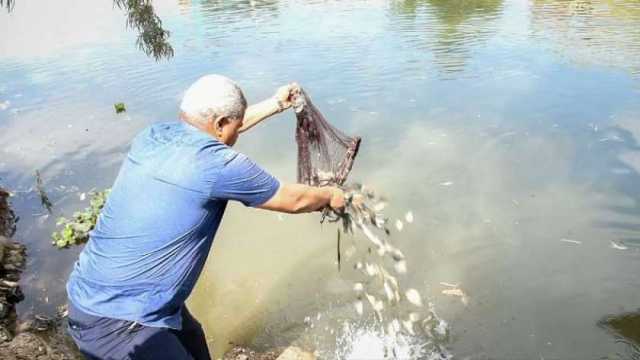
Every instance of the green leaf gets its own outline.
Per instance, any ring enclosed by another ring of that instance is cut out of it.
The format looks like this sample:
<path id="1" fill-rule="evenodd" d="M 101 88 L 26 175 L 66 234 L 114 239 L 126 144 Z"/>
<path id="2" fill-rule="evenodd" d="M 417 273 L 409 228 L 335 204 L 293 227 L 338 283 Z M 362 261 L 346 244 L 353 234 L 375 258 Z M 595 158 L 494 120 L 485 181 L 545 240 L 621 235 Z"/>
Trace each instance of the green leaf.
<path id="1" fill-rule="evenodd" d="M 121 113 L 126 111 L 125 104 L 121 102 L 119 103 L 115 103 L 114 106 L 116 113 Z"/>
<path id="2" fill-rule="evenodd" d="M 89 238 L 88 234 L 95 226 L 98 220 L 99 214 L 105 203 L 111 189 L 107 189 L 99 192 L 89 192 L 91 197 L 90 206 L 81 211 L 77 211 L 73 213 L 73 219 L 70 220 L 62 217 L 58 219 L 56 226 L 63 226 L 62 230 L 52 233 L 53 245 L 61 248 L 65 248 L 71 245 L 86 243 Z"/>

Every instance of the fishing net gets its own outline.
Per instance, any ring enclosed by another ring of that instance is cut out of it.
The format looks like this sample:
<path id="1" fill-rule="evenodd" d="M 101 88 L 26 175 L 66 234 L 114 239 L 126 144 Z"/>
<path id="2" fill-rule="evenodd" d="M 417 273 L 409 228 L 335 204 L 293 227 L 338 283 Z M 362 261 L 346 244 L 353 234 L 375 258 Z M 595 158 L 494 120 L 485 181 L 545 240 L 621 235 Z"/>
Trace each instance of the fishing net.
<path id="1" fill-rule="evenodd" d="M 361 138 L 348 136 L 331 125 L 314 105 L 304 90 L 300 89 L 293 99 L 293 105 L 297 119 L 296 139 L 298 147 L 298 182 L 312 186 L 343 185 L 351 169 L 360 144 Z"/>
<path id="2" fill-rule="evenodd" d="M 407 273 L 407 265 L 404 253 L 391 242 L 390 220 L 383 212 L 386 206 L 386 200 L 369 187 L 355 183 L 344 185 L 358 151 L 361 138 L 346 135 L 328 123 L 303 90 L 299 89 L 292 99 L 297 119 L 296 139 L 298 147 L 298 182 L 314 186 L 333 185 L 341 186 L 345 192 L 345 209 L 339 212 L 325 208 L 321 222 L 328 216 L 329 222 L 338 222 L 342 225 L 337 232 L 336 249 L 338 272 L 341 268 L 343 240 L 341 234 L 352 234 L 361 233 L 369 241 L 361 242 L 358 236 L 347 236 L 347 248 L 344 259 L 353 263 L 354 275 L 355 309 L 358 316 L 365 316 L 365 307 L 375 314 L 376 325 L 350 333 L 347 329 L 338 342 L 347 342 L 346 348 L 353 349 L 358 342 L 367 341 L 366 350 L 371 350 L 371 339 L 381 339 L 379 349 L 373 349 L 374 353 L 382 355 L 374 358 L 423 358 L 449 360 L 451 356 L 445 347 L 449 332 L 447 324 L 437 316 L 431 303 L 425 304 L 417 289 L 403 287 L 398 276 Z M 372 358 L 351 352 L 348 356 L 338 356 L 338 358 Z M 407 223 L 413 223 L 413 213 L 408 211 L 403 220 Z M 396 218 L 395 226 L 399 233 L 404 225 L 402 220 Z M 456 294 L 465 295 L 458 288 L 447 291 L 457 290 Z"/>

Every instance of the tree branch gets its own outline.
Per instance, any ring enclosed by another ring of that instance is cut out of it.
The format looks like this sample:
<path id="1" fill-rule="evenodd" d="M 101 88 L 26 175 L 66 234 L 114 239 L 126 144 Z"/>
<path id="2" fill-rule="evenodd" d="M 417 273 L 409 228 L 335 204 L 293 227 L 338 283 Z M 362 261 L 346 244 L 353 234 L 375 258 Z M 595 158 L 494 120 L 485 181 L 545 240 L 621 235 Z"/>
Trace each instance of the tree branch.
<path id="1" fill-rule="evenodd" d="M 8 12 L 12 11 L 15 4 L 15 1 L 13 0 L 0 0 L 0 8 L 2 7 L 6 7 Z"/>
<path id="2" fill-rule="evenodd" d="M 114 4 L 127 13 L 127 26 L 138 31 L 139 35 L 136 41 L 136 46 L 148 55 L 152 55 L 157 60 L 172 57 L 174 53 L 173 49 L 168 40 L 170 32 L 163 29 L 161 19 L 155 14 L 151 0 L 114 0 Z"/>
<path id="3" fill-rule="evenodd" d="M 168 40 L 170 33 L 162 28 L 162 21 L 155 13 L 152 4 L 152 0 L 113 0 L 115 5 L 126 12 L 127 16 L 127 27 L 134 29 L 138 31 L 138 37 L 136 41 L 136 46 L 148 55 L 152 55 L 157 60 L 164 58 L 168 59 L 173 56 L 174 51 Z M 7 11 L 11 12 L 15 4 L 15 0 L 0 0 L 0 8 L 6 7 Z"/>

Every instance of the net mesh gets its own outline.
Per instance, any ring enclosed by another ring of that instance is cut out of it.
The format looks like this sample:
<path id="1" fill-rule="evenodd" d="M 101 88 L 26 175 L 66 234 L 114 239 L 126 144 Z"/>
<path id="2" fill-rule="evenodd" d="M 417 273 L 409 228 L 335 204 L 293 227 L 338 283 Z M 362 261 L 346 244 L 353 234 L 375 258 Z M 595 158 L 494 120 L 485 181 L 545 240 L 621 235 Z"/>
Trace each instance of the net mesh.
<path id="1" fill-rule="evenodd" d="M 314 105 L 304 90 L 300 89 L 292 100 L 297 119 L 296 138 L 298 149 L 298 182 L 312 186 L 343 185 L 351 169 L 361 141 L 361 137 L 350 137 L 331 125 Z"/>

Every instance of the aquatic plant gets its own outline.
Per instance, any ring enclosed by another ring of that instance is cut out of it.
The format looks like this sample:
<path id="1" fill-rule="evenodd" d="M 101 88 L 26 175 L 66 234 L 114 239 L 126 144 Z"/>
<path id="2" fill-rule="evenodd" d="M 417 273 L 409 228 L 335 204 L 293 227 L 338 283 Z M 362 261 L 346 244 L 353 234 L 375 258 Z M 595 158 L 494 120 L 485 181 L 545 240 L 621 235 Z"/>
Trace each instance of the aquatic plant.
<path id="1" fill-rule="evenodd" d="M 53 205 L 49 198 L 44 189 L 43 181 L 40 173 L 39 170 L 35 170 L 36 186 L 36 191 L 37 191 L 41 201 L 42 206 L 47 210 L 49 214 L 51 214 Z"/>
<path id="2" fill-rule="evenodd" d="M 90 206 L 83 211 L 75 212 L 72 219 L 67 219 L 63 217 L 59 218 L 57 222 L 57 226 L 62 226 L 62 230 L 52 233 L 52 244 L 59 248 L 66 248 L 70 246 L 82 244 L 87 242 L 89 237 L 89 233 L 95 226 L 99 215 L 105 203 L 111 189 L 107 189 L 99 192 L 91 192 Z"/>
<path id="3" fill-rule="evenodd" d="M 114 104 L 114 108 L 116 112 L 117 113 L 121 113 L 126 111 L 126 108 L 124 103 L 120 102 L 121 103 L 116 103 Z"/>

